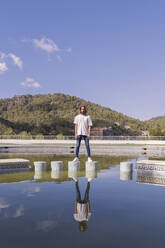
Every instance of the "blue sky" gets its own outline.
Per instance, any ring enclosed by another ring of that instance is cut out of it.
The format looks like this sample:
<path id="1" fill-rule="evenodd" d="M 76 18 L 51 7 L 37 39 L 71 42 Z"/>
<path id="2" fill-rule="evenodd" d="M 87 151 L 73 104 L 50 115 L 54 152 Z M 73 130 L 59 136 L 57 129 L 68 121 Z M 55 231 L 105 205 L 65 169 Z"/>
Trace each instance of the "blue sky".
<path id="1" fill-rule="evenodd" d="M 60 0 L 33 0 L 12 0 L 1 1 L 0 14 L 1 31 L 0 34 L 0 97 L 4 98 L 22 94 L 55 93 L 60 92 L 80 97 L 123 113 L 130 116 L 144 120 L 157 116 L 165 114 L 165 99 L 164 95 L 165 87 L 165 11 L 165 1 L 161 0 Z"/>

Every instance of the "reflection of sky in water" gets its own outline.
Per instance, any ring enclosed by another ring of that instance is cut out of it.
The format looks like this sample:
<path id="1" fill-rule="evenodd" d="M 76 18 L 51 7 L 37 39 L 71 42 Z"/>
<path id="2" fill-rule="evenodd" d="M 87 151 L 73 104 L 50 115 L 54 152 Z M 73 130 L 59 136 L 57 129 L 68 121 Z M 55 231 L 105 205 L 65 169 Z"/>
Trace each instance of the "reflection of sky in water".
<path id="1" fill-rule="evenodd" d="M 164 235 L 164 208 L 165 202 L 164 191 L 164 187 L 155 186 L 151 184 L 147 185 L 142 182 L 137 183 L 137 173 L 133 164 L 133 174 L 131 178 L 129 172 L 122 174 L 119 166 L 121 161 L 127 161 L 128 158 L 121 160 L 119 159 L 112 163 L 107 161 L 99 164 L 99 169 L 97 173 L 81 170 L 77 173 L 69 173 L 64 169 L 59 179 L 53 178 L 50 171 L 45 172 L 44 178 L 34 180 L 34 170 L 24 174 L 19 173 L 7 175 L 0 175 L 0 194 L 0 222 L 1 246 L 6 248 L 13 247 L 57 247 L 128 247 L 154 247 L 164 247 L 165 238 Z M 78 223 L 73 216 L 76 197 L 75 183 L 73 179 L 78 179 L 81 193 L 83 197 L 84 195 L 89 177 L 91 179 L 89 195 L 92 215 L 87 224 L 87 228 L 84 232 L 80 232 Z M 14 182 L 22 179 L 21 174 L 26 182 L 20 183 Z"/>
<path id="2" fill-rule="evenodd" d="M 4 200 L 6 199 L 0 198 L 0 209 L 8 208 L 9 206 L 9 204 Z"/>
<path id="3" fill-rule="evenodd" d="M 22 216 L 24 213 L 24 208 L 22 204 L 16 206 L 12 206 L 12 205 L 6 203 L 8 202 L 4 201 L 6 200 L 0 199 L 0 219 L 7 218 L 16 218 Z"/>
<path id="4" fill-rule="evenodd" d="M 35 192 L 36 193 L 40 192 L 40 187 L 39 186 L 35 186 L 31 187 L 33 186 L 28 186 L 28 187 L 24 189 L 25 195 L 26 193 L 28 197 L 29 197 L 35 196 Z"/>
<path id="5" fill-rule="evenodd" d="M 36 230 L 39 231 L 48 231 L 55 228 L 57 226 L 57 222 L 52 220 L 42 220 L 44 221 L 39 221 L 36 225 Z"/>

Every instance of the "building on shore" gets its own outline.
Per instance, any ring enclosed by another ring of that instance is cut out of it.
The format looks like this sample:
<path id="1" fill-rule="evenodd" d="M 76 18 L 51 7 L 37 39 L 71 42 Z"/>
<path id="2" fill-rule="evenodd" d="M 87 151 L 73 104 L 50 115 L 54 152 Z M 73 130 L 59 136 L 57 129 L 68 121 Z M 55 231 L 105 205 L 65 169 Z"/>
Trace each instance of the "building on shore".
<path id="1" fill-rule="evenodd" d="M 91 135 L 94 136 L 113 136 L 114 134 L 113 129 L 110 125 L 110 127 L 95 127 L 91 129 Z"/>
<path id="2" fill-rule="evenodd" d="M 142 130 L 141 133 L 142 136 L 150 136 L 149 133 L 149 131 L 147 130 Z"/>

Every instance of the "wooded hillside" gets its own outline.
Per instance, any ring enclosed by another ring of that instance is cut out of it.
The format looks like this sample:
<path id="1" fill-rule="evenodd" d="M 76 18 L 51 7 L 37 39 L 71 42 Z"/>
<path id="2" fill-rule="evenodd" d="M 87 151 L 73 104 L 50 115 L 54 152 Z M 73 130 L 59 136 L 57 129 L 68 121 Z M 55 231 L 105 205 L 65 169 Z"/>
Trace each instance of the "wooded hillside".
<path id="1" fill-rule="evenodd" d="M 16 96 L 12 98 L 0 99 L 0 134 L 4 134 L 6 135 L 10 134 L 33 135 L 73 135 L 73 123 L 74 117 L 77 113 L 77 110 L 80 105 L 86 105 L 88 109 L 88 113 L 91 117 L 93 121 L 94 127 L 107 127 L 111 126 L 115 131 L 116 135 L 141 135 L 141 130 L 145 130 L 147 127 L 145 123 L 137 119 L 132 118 L 117 112 L 109 108 L 103 107 L 97 104 L 90 102 L 84 100 L 77 97 L 63 94 L 55 93 L 57 94 L 33 95 L 35 96 L 29 95 Z"/>

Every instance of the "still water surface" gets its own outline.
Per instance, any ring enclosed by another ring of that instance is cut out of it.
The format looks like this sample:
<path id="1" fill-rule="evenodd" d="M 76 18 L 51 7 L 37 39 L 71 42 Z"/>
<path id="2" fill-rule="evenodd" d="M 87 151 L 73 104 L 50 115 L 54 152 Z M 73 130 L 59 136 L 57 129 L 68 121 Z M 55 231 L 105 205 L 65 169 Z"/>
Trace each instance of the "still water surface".
<path id="1" fill-rule="evenodd" d="M 48 165 L 51 160 L 64 160 L 64 169 L 60 178 L 52 179 L 50 170 L 44 173 L 43 178 L 36 180 L 33 168 L 28 172 L 24 172 L 9 174 L 0 174 L 0 240 L 2 248 L 37 247 L 113 247 L 113 248 L 120 247 L 138 247 L 163 248 L 165 243 L 165 237 L 164 233 L 165 225 L 165 187 L 157 185 L 138 183 L 136 171 L 134 167 L 132 180 L 120 180 L 120 162 L 131 159 L 127 157 L 94 157 L 98 162 L 99 169 L 94 178 L 90 181 L 89 195 L 91 215 L 85 225 L 84 231 L 80 231 L 79 222 L 74 219 L 74 209 L 76 197 L 76 184 L 73 179 L 68 177 L 67 166 L 67 161 L 72 159 L 69 157 L 60 157 L 48 155 L 38 157 L 31 155 L 23 155 L 18 157 L 31 159 L 31 163 L 38 158 L 38 160 L 47 160 Z M 79 172 L 78 183 L 82 198 L 84 196 L 88 181 L 88 179 L 84 169 L 85 157 L 81 157 L 81 171 Z M 12 155 L 1 155 L 1 158 L 8 157 L 12 157 Z M 138 158 L 131 158 L 135 161 Z"/>

